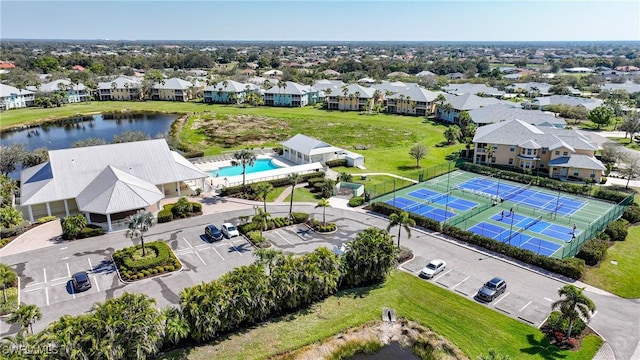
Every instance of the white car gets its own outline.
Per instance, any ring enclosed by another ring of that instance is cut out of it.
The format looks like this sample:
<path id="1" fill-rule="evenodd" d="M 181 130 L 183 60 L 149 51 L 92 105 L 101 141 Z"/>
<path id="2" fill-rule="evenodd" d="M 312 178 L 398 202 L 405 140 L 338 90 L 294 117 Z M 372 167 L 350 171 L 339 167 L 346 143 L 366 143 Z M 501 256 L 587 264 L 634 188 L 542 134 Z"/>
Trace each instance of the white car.
<path id="1" fill-rule="evenodd" d="M 226 238 L 230 238 L 235 237 L 240 235 L 238 230 L 237 229 L 233 224 L 229 223 L 226 223 L 222 224 L 221 229 L 222 232 Z"/>
<path id="2" fill-rule="evenodd" d="M 444 260 L 436 259 L 435 259 L 425 266 L 419 273 L 420 277 L 431 278 L 432 278 L 441 272 L 446 268 L 446 264 Z"/>

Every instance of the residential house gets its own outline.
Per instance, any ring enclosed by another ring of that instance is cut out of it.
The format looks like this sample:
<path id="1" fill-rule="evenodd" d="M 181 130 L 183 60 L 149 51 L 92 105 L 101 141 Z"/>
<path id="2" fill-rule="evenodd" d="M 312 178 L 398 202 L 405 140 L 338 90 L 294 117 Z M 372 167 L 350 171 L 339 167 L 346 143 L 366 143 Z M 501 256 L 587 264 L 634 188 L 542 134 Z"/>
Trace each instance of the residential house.
<path id="1" fill-rule="evenodd" d="M 162 82 L 153 84 L 152 88 L 151 99 L 153 100 L 176 101 L 186 102 L 192 99 L 199 97 L 201 94 L 201 90 L 197 85 L 185 80 L 178 78 L 169 78 L 171 79 L 166 79 Z"/>
<path id="2" fill-rule="evenodd" d="M 470 110 L 468 112 L 476 126 L 483 126 L 489 124 L 518 119 L 528 124 L 536 126 L 551 126 L 559 128 L 564 128 L 567 122 L 563 118 L 556 116 L 552 113 L 538 111 L 524 110 L 516 104 L 499 103 L 486 106 L 481 108 Z"/>
<path id="3" fill-rule="evenodd" d="M 423 88 L 416 84 L 410 84 L 405 87 L 397 89 L 397 91 L 390 94 L 385 94 L 386 112 L 397 114 L 425 116 L 432 114 L 435 110 L 435 100 L 441 92 L 433 92 Z"/>
<path id="4" fill-rule="evenodd" d="M 66 95 L 63 101 L 66 103 L 73 103 L 84 102 L 89 101 L 89 92 L 85 85 L 81 83 L 75 84 L 68 80 L 64 79 L 60 79 L 44 84 L 39 85 L 36 91 L 45 94 L 50 94 L 58 92 L 64 92 Z"/>
<path id="5" fill-rule="evenodd" d="M 599 182 L 606 168 L 595 156 L 598 146 L 587 135 L 575 130 L 546 127 L 536 127 L 518 119 L 491 124 L 478 128 L 473 139 L 475 150 L 474 163 L 496 164 L 534 171 L 543 171 L 554 178 L 583 180 L 589 178 Z"/>
<path id="6" fill-rule="evenodd" d="M 551 95 L 553 96 L 541 97 L 537 97 L 532 100 L 528 102 L 523 103 L 523 107 L 529 109 L 536 109 L 545 110 L 551 105 L 557 105 L 561 104 L 573 106 L 584 106 L 587 110 L 591 110 L 602 105 L 604 101 L 597 99 L 576 97 L 572 96 L 562 95 Z"/>
<path id="7" fill-rule="evenodd" d="M 142 84 L 139 79 L 126 77 L 120 77 L 111 81 L 98 83 L 97 92 L 97 99 L 102 101 L 117 100 L 123 100 L 127 101 L 132 100 L 139 100 L 143 98 L 144 94 L 142 88 Z"/>
<path id="8" fill-rule="evenodd" d="M 606 83 L 601 85 L 601 89 L 604 90 L 611 92 L 618 90 L 621 90 L 626 92 L 629 94 L 637 93 L 640 92 L 640 84 L 635 83 L 631 81 L 627 81 L 623 83 Z"/>
<path id="9" fill-rule="evenodd" d="M 307 105 L 316 103 L 319 99 L 318 94 L 318 90 L 314 89 L 312 86 L 299 84 L 288 80 L 287 82 L 281 83 L 269 89 L 264 92 L 264 105 L 269 106 L 294 107 L 303 107 Z"/>
<path id="10" fill-rule="evenodd" d="M 364 111 L 373 108 L 378 101 L 382 101 L 383 96 L 380 91 L 373 88 L 363 86 L 356 84 L 352 84 L 347 86 L 343 86 L 338 93 L 331 93 L 327 98 L 327 108 L 330 110 L 362 111 Z"/>
<path id="11" fill-rule="evenodd" d="M 204 103 L 213 103 L 232 104 L 243 103 L 248 93 L 253 92 L 259 93 L 261 87 L 252 83 L 242 83 L 231 80 L 224 80 L 214 85 L 206 87 L 204 90 Z"/>
<path id="12" fill-rule="evenodd" d="M 525 83 L 516 83 L 509 85 L 504 88 L 507 93 L 516 93 L 523 94 L 528 97 L 550 96 L 553 94 L 549 91 L 552 85 L 546 83 L 534 82 L 529 82 Z"/>
<path id="13" fill-rule="evenodd" d="M 31 222 L 44 215 L 62 217 L 80 213 L 84 214 L 88 222 L 100 224 L 108 230 L 121 229 L 124 218 L 140 209 L 156 212 L 160 209 L 159 201 L 166 196 L 165 186 L 171 196 L 179 196 L 184 181 L 200 180 L 204 189 L 204 180 L 210 176 L 176 152 L 170 150 L 164 138 L 152 140 L 56 150 L 50 150 L 48 162 L 21 170 L 20 206 L 26 213 Z M 114 226 L 113 221 L 118 222 L 120 226 Z M 175 187 L 177 194 L 172 192 Z"/>
<path id="14" fill-rule="evenodd" d="M 450 94 L 457 95 L 472 94 L 480 96 L 488 96 L 498 98 L 500 98 L 505 95 L 505 91 L 498 90 L 497 88 L 492 87 L 482 84 L 463 83 L 461 84 L 452 84 L 442 87 L 442 90 Z"/>
<path id="15" fill-rule="evenodd" d="M 442 104 L 437 104 L 436 109 L 436 118 L 443 121 L 451 123 L 458 123 L 460 114 L 464 111 L 468 111 L 503 102 L 494 98 L 486 98 L 468 93 L 459 96 L 448 94 L 444 94 L 446 101 Z"/>
<path id="16" fill-rule="evenodd" d="M 265 71 L 262 75 L 266 77 L 274 78 L 278 78 L 282 76 L 283 74 L 283 72 L 279 70 L 275 70 L 275 69 L 273 70 Z"/>
<path id="17" fill-rule="evenodd" d="M 35 102 L 35 96 L 34 92 L 27 90 L 21 90 L 11 86 L 3 84 L 0 84 L 0 110 L 5 110 L 19 108 L 23 108 L 33 106 Z"/>
<path id="18" fill-rule="evenodd" d="M 415 76 L 420 77 L 435 77 L 436 75 L 435 73 L 428 71 L 424 70 L 426 71 L 422 71 L 416 74 Z"/>

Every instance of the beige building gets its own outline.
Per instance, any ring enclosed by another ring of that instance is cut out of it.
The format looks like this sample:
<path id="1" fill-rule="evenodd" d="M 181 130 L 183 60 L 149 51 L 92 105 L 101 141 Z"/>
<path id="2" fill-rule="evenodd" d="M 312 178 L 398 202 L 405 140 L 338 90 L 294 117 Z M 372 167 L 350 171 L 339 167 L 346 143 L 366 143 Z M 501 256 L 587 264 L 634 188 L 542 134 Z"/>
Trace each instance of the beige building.
<path id="1" fill-rule="evenodd" d="M 153 84 L 151 99 L 153 100 L 178 101 L 186 102 L 197 97 L 201 96 L 203 89 L 196 85 L 195 85 L 188 81 L 177 78 L 170 78 L 172 79 L 167 79 L 160 83 Z"/>
<path id="2" fill-rule="evenodd" d="M 523 169 L 537 170 L 547 172 L 549 177 L 573 180 L 582 180 L 591 178 L 599 182 L 606 168 L 595 156 L 598 147 L 589 137 L 579 131 L 549 127 L 537 127 L 516 119 L 510 121 L 495 123 L 478 128 L 473 140 L 475 147 L 474 163 L 505 165 Z"/>
<path id="3" fill-rule="evenodd" d="M 139 100 L 143 98 L 142 84 L 141 81 L 135 78 L 120 77 L 111 81 L 98 83 L 97 92 L 97 99 L 101 101 L 120 100 L 120 101 Z"/>

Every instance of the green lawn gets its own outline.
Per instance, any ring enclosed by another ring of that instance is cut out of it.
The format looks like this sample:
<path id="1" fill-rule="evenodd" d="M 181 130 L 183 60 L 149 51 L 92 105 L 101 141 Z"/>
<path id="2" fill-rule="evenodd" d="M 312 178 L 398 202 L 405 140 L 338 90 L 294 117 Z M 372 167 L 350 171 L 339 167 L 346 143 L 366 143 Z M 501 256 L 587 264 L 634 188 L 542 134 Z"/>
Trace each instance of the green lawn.
<path id="1" fill-rule="evenodd" d="M 295 188 L 294 193 L 294 202 L 308 202 L 317 203 L 321 198 L 320 194 L 310 192 L 308 188 L 305 187 L 301 188 Z M 290 194 L 284 200 L 284 202 L 289 202 L 291 198 Z"/>
<path id="2" fill-rule="evenodd" d="M 609 138 L 609 139 L 618 143 L 630 149 L 636 150 L 640 150 L 640 145 L 636 142 L 630 142 L 628 137 L 626 138 Z"/>
<path id="3" fill-rule="evenodd" d="M 608 249 L 607 256 L 598 267 L 588 268 L 584 276 L 584 282 L 594 286 L 608 291 L 625 298 L 640 298 L 640 261 L 637 260 L 640 253 L 640 226 L 634 226 L 629 228 L 629 233 L 625 241 L 617 242 Z M 611 261 L 618 262 L 615 266 Z"/>
<path id="4" fill-rule="evenodd" d="M 381 114 L 365 115 L 355 112 L 329 111 L 312 107 L 298 108 L 248 107 L 204 104 L 192 102 L 186 103 L 149 101 L 145 102 L 98 102 L 66 105 L 60 108 L 40 109 L 35 108 L 12 110 L 3 113 L 0 130 L 19 124 L 37 123 L 50 119 L 63 118 L 71 116 L 104 112 L 139 111 L 152 111 L 190 114 L 187 124 L 179 134 L 180 139 L 191 144 L 196 148 L 205 150 L 206 156 L 247 147 L 266 147 L 277 146 L 282 141 L 298 133 L 318 138 L 331 144 L 361 153 L 365 156 L 366 172 L 392 172 L 401 175 L 414 172 L 415 160 L 408 155 L 409 150 L 416 142 L 424 143 L 430 151 L 427 157 L 421 161 L 421 167 L 427 167 L 441 163 L 446 156 L 463 148 L 464 145 L 440 146 L 446 126 L 418 117 Z M 214 125 L 219 126 L 218 131 L 237 142 L 229 144 L 222 144 L 219 137 L 209 135 Z M 365 146 L 367 150 L 355 150 L 356 146 Z"/>
<path id="5" fill-rule="evenodd" d="M 226 336 L 214 344 L 173 351 L 162 358 L 202 360 L 214 357 L 218 359 L 253 359 L 268 358 L 276 354 L 297 349 L 334 335 L 342 331 L 379 319 L 383 307 L 394 307 L 398 316 L 416 321 L 450 340 L 472 359 L 485 354 L 492 348 L 515 359 L 563 359 L 567 360 L 592 359 L 602 341 L 594 335 L 585 338 L 582 349 L 578 352 L 562 351 L 548 344 L 543 334 L 538 330 L 465 298 L 401 271 L 395 271 L 383 286 L 343 292 L 316 305 L 308 311 L 304 310 L 292 315 L 259 325 L 241 332 Z"/>

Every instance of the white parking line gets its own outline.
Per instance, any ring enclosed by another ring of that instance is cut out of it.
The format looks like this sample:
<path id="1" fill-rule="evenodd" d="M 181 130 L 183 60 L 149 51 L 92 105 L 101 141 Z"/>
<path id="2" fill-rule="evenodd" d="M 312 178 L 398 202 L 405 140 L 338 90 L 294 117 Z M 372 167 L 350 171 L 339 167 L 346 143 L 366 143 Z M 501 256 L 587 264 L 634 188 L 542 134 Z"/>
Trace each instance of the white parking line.
<path id="1" fill-rule="evenodd" d="M 471 277 L 469 276 L 467 276 L 467 277 L 452 287 L 450 288 L 453 289 L 454 289 L 465 281 Z"/>
<path id="2" fill-rule="evenodd" d="M 50 304 L 49 298 L 48 289 L 47 287 L 43 288 L 45 289 L 46 301 L 48 307 Z"/>
<path id="3" fill-rule="evenodd" d="M 530 301 L 520 309 L 519 312 L 522 312 L 526 307 L 532 303 L 532 301 Z"/>
<path id="4" fill-rule="evenodd" d="M 191 249 L 193 249 L 193 246 L 189 243 L 185 237 L 183 237 L 183 239 L 189 247 Z"/>
<path id="5" fill-rule="evenodd" d="M 452 269 L 449 270 L 443 273 L 439 276 L 438 277 L 433 279 L 433 281 L 436 281 L 441 278 L 445 275 L 452 271 Z"/>
<path id="6" fill-rule="evenodd" d="M 554 301 L 553 300 L 546 297 L 544 297 L 544 299 L 550 302 Z"/>
<path id="7" fill-rule="evenodd" d="M 192 251 L 200 260 L 205 266 L 207 265 L 206 263 L 194 248 L 187 240 L 184 236 L 183 239 L 191 249 Z"/>
<path id="8" fill-rule="evenodd" d="M 58 249 L 61 250 L 59 251 L 67 249 L 69 247 L 63 247 Z"/>
<path id="9" fill-rule="evenodd" d="M 55 282 L 65 279 L 65 280 L 69 278 L 67 277 L 59 277 L 61 278 L 56 278 L 51 280 L 50 283 L 53 282 Z"/>
<path id="10" fill-rule="evenodd" d="M 222 260 L 225 260 L 223 256 L 222 258 L 222 255 L 214 248 L 216 247 L 211 247 Z"/>
<path id="11" fill-rule="evenodd" d="M 29 284 L 25 286 L 25 289 L 36 286 L 42 285 L 45 283 L 41 282 L 36 283 L 30 284 Z"/>
<path id="12" fill-rule="evenodd" d="M 76 298 L 75 296 L 75 292 L 73 288 L 73 284 L 71 287 L 71 292 L 74 300 Z M 71 274 L 69 265 L 67 262 L 66 264 L 69 276 L 69 278 L 71 278 Z"/>
<path id="13" fill-rule="evenodd" d="M 290 242 L 282 235 L 277 230 L 273 231 L 282 239 L 286 242 L 291 245 L 291 242 Z"/>
<path id="14" fill-rule="evenodd" d="M 34 288 L 26 289 L 22 290 L 23 293 L 27 293 L 40 290 L 44 289 L 44 287 L 36 287 L 38 288 Z"/>
<path id="15" fill-rule="evenodd" d="M 70 258 L 69 256 L 65 256 L 67 257 L 64 257 L 60 260 L 66 260 Z"/>
<path id="16" fill-rule="evenodd" d="M 503 295 L 505 296 L 503 296 L 499 299 L 493 304 L 494 307 L 502 300 L 507 297 L 510 293 L 511 292 L 508 292 Z"/>
<path id="17" fill-rule="evenodd" d="M 297 230 L 298 230 L 297 227 L 293 228 L 289 227 L 290 228 L 286 228 L 295 234 L 297 236 L 303 240 L 305 240 L 304 236 L 299 234 Z"/>
<path id="18" fill-rule="evenodd" d="M 51 305 L 50 304 L 49 298 L 48 289 L 46 286 L 47 280 L 46 272 L 46 268 L 43 268 L 44 280 L 44 285 L 46 300 L 47 306 Z"/>
<path id="19" fill-rule="evenodd" d="M 87 258 L 88 261 L 90 266 L 90 271 L 92 272 L 94 271 L 90 258 Z"/>
<path id="20" fill-rule="evenodd" d="M 96 286 L 97 292 L 100 292 L 99 285 L 95 274 L 93 275 L 94 279 L 94 282 Z"/>
<path id="21" fill-rule="evenodd" d="M 46 268 L 43 268 L 44 278 L 44 283 L 46 284 L 47 281 Z"/>
<path id="22" fill-rule="evenodd" d="M 243 256 L 241 252 L 232 244 L 231 243 L 232 248 L 241 256 Z"/>
<path id="23" fill-rule="evenodd" d="M 598 312 L 597 310 L 591 315 L 591 319 L 593 319 L 593 317 L 595 317 Z"/>

